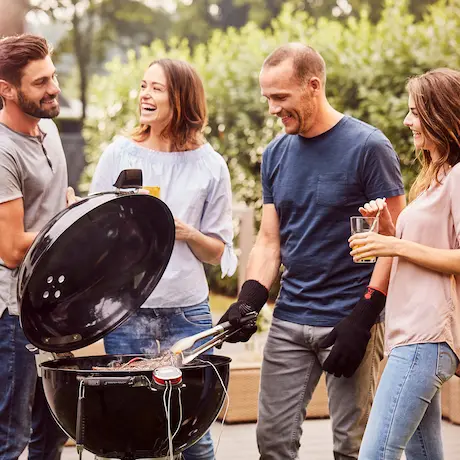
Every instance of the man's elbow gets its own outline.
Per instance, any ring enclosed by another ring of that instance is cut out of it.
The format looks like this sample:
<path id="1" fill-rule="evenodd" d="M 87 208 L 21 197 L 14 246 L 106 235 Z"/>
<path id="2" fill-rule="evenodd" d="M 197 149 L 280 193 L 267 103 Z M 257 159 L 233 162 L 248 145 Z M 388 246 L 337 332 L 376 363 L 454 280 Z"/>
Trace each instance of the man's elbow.
<path id="1" fill-rule="evenodd" d="M 21 263 L 23 259 L 24 255 L 22 252 L 18 251 L 13 251 L 9 253 L 0 255 L 2 260 L 3 260 L 4 265 L 8 268 L 12 270 L 18 268 Z"/>
<path id="2" fill-rule="evenodd" d="M 9 269 L 13 270 L 19 267 L 20 264 L 22 260 L 20 258 L 19 260 L 15 259 L 7 259 L 5 260 L 4 261 L 4 265 Z"/>

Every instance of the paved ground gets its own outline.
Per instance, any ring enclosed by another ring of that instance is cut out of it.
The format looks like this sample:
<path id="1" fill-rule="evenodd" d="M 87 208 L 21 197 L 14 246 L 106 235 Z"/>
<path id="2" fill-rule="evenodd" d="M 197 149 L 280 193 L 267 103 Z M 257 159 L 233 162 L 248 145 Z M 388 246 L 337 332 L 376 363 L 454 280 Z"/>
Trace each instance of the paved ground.
<path id="1" fill-rule="evenodd" d="M 221 433 L 220 441 L 217 452 L 216 460 L 258 460 L 255 436 L 255 424 L 223 425 L 223 431 L 221 423 L 215 423 L 212 427 L 212 434 L 216 445 Z M 302 444 L 300 452 L 300 460 L 333 460 L 330 424 L 329 420 L 309 420 L 304 422 L 303 429 Z M 460 456 L 460 427 L 444 421 L 443 426 L 443 434 L 445 453 L 445 460 L 458 460 Z M 79 460 L 75 447 L 66 447 L 61 460 Z M 86 451 L 83 455 L 83 460 L 94 460 L 94 455 Z M 19 460 L 27 460 L 24 453 Z"/>

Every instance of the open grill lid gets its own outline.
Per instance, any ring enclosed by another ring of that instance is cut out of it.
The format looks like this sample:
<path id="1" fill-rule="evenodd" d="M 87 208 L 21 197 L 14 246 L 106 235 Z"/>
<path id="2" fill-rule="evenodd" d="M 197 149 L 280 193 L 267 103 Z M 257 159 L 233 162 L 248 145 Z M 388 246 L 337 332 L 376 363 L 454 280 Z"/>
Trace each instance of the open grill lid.
<path id="1" fill-rule="evenodd" d="M 139 194 L 119 194 L 112 192 L 94 195 L 71 206 L 57 215 L 40 232 L 25 257 L 18 274 L 18 295 L 21 322 L 25 335 L 31 343 L 40 349 L 53 352 L 67 352 L 81 348 L 98 340 L 121 324 L 143 304 L 158 283 L 170 259 L 175 239 L 175 229 L 173 216 L 164 202 L 152 196 Z"/>

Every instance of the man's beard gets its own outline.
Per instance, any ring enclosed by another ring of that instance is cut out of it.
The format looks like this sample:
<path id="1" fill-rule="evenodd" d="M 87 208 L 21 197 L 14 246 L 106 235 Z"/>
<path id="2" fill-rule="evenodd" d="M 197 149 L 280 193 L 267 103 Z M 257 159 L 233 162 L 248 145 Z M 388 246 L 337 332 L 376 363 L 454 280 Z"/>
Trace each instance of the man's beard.
<path id="1" fill-rule="evenodd" d="M 307 99 L 299 111 L 297 115 L 299 122 L 298 130 L 297 134 L 304 133 L 304 134 L 310 130 L 314 124 L 314 120 L 313 117 L 315 112 L 315 108 L 312 102 Z"/>
<path id="2" fill-rule="evenodd" d="M 18 89 L 17 93 L 18 95 L 18 104 L 22 111 L 27 114 L 33 117 L 38 118 L 54 118 L 59 115 L 60 111 L 59 103 L 54 107 L 49 109 L 45 109 L 41 108 L 41 104 L 47 101 L 54 100 L 55 98 L 57 102 L 57 96 L 41 100 L 39 104 L 36 103 L 27 98 L 23 92 Z"/>

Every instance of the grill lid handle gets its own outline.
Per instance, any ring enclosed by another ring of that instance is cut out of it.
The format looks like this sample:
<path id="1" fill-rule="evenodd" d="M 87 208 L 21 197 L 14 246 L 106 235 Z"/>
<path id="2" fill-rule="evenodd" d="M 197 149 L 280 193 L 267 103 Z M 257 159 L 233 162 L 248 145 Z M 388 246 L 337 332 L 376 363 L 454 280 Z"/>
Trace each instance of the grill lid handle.
<path id="1" fill-rule="evenodd" d="M 121 171 L 117 179 L 113 185 L 118 189 L 129 189 L 133 188 L 137 189 L 142 188 L 143 182 L 143 175 L 141 169 L 126 169 Z"/>

